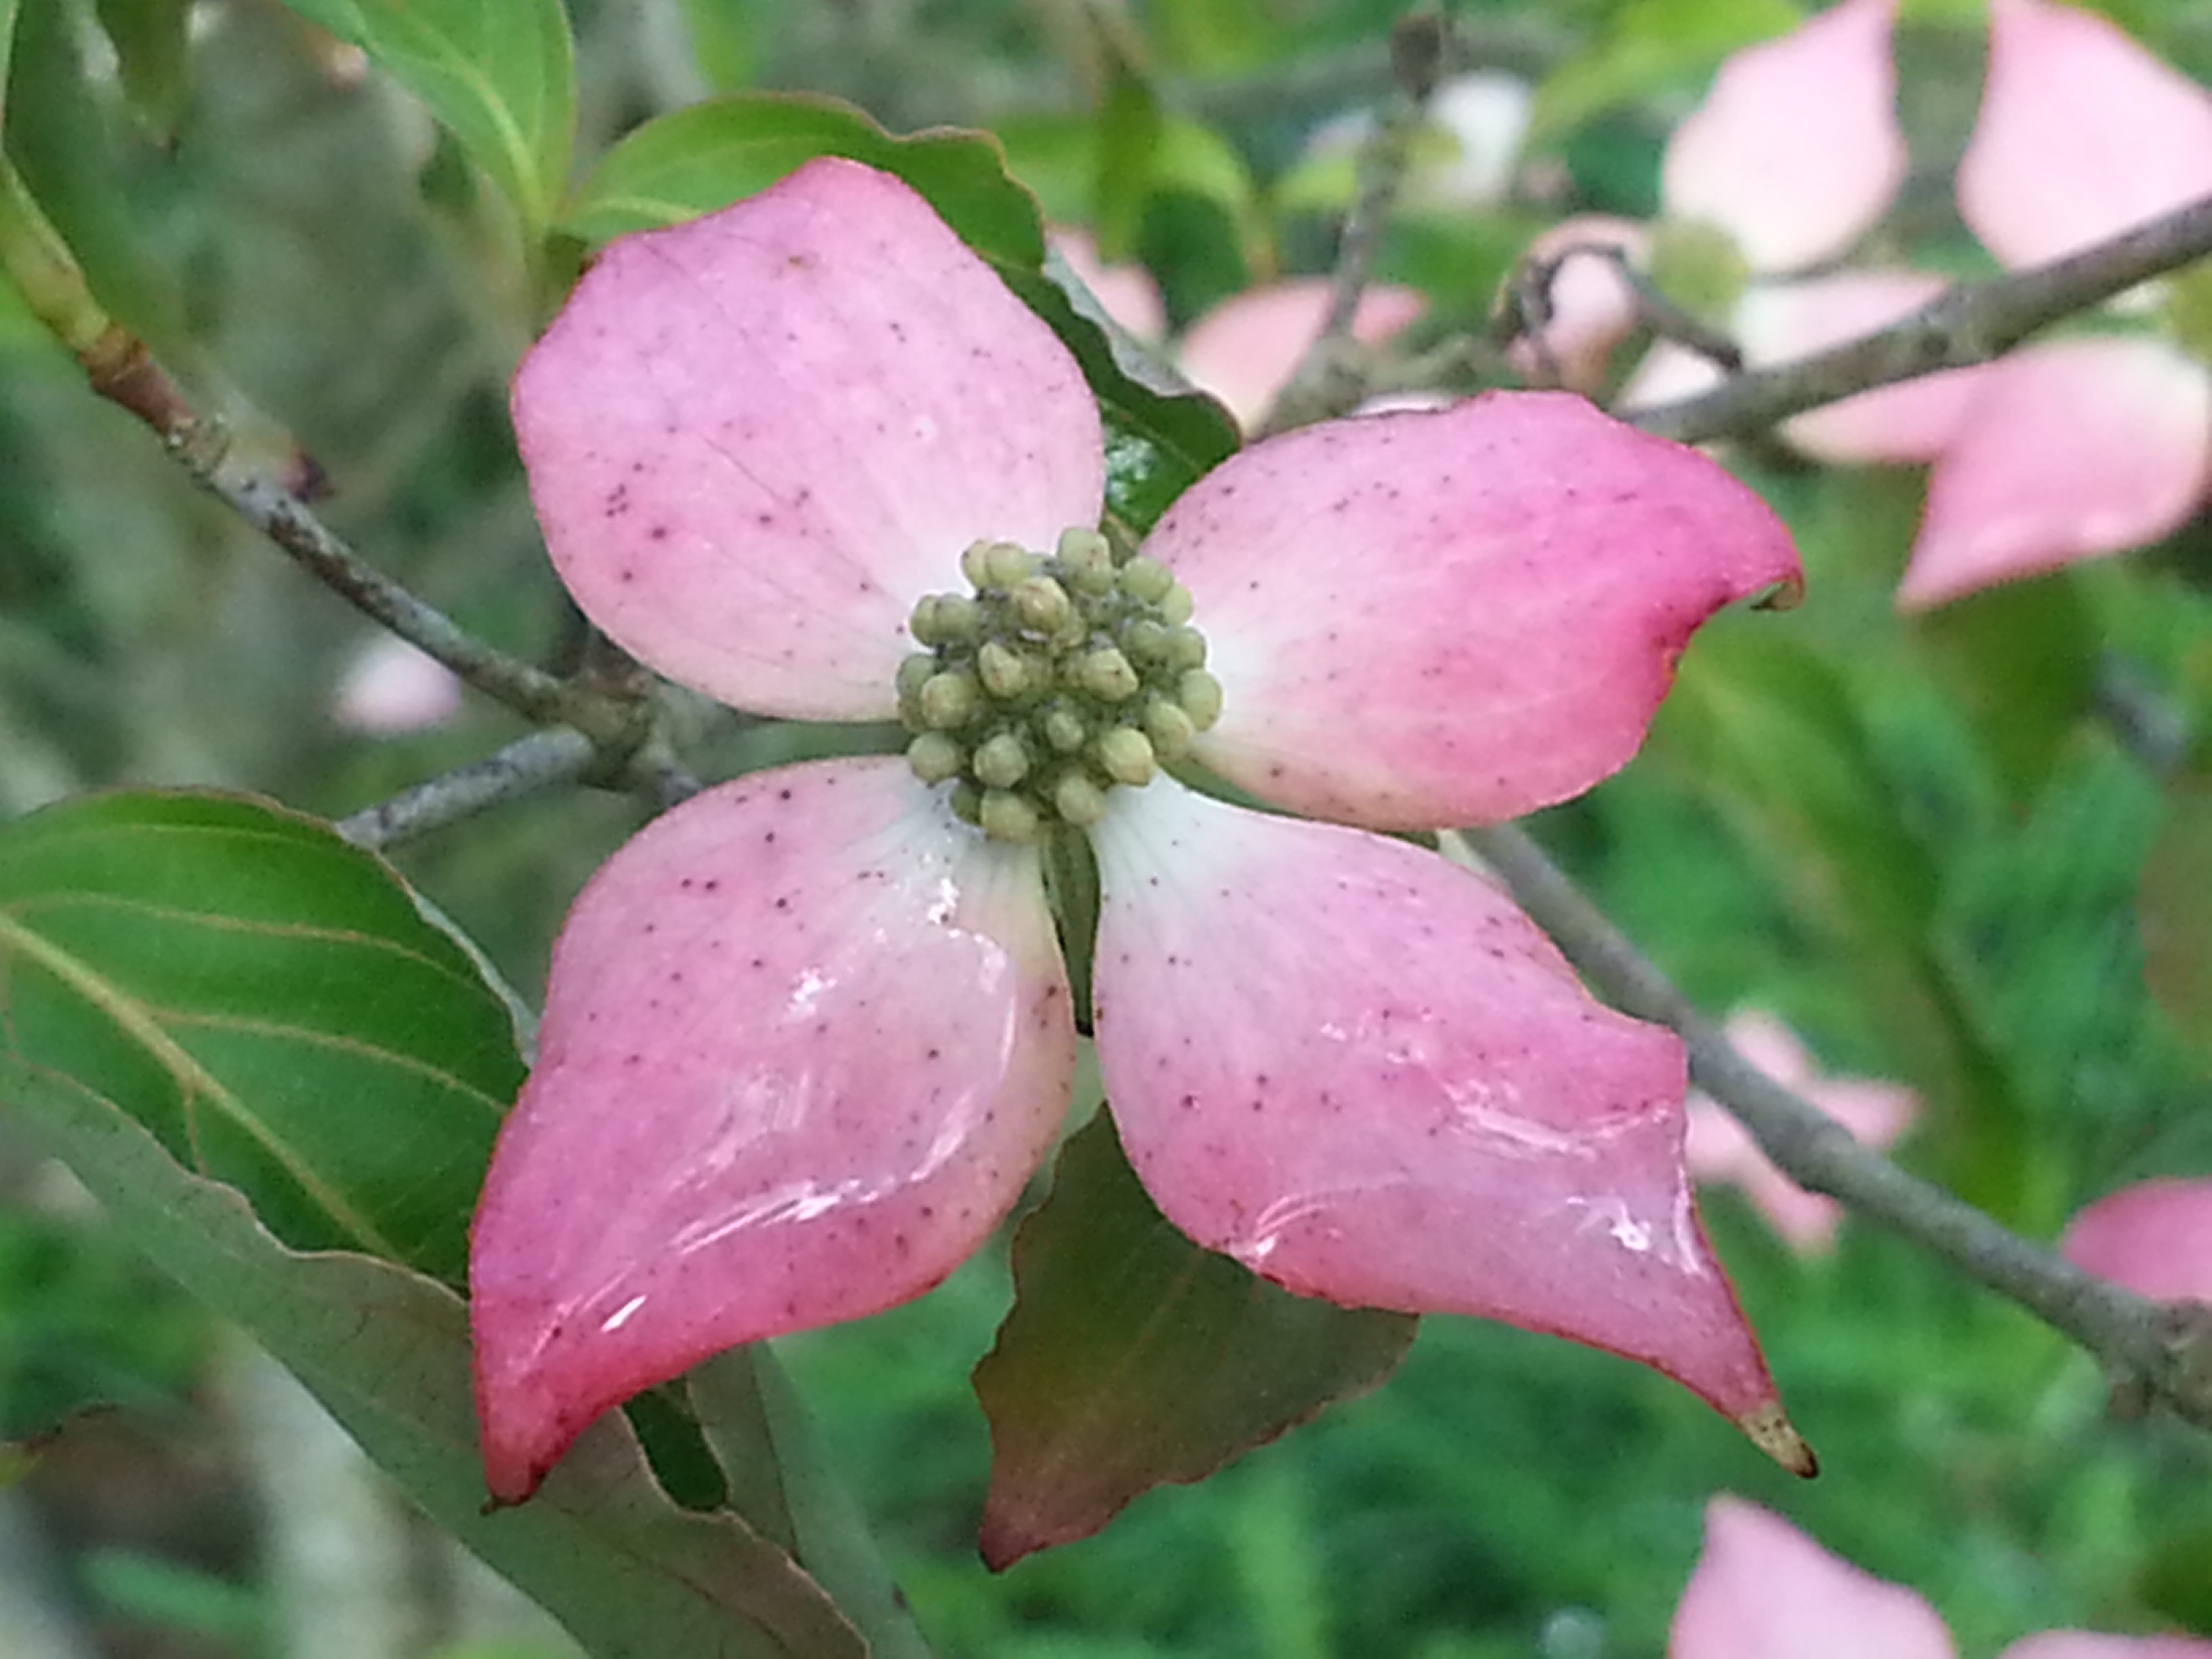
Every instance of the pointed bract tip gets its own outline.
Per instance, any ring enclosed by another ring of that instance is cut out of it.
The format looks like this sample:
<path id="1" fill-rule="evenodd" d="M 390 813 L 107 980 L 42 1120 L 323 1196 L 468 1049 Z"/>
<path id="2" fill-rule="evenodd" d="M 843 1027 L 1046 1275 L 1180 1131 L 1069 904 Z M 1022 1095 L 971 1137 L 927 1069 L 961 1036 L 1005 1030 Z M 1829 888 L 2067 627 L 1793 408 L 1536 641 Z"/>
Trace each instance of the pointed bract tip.
<path id="1" fill-rule="evenodd" d="M 1741 1430 L 1754 1445 L 1784 1469 L 1802 1479 L 1810 1479 L 1818 1474 L 1818 1461 L 1813 1449 L 1790 1424 L 1779 1401 L 1771 1401 L 1734 1419 Z"/>

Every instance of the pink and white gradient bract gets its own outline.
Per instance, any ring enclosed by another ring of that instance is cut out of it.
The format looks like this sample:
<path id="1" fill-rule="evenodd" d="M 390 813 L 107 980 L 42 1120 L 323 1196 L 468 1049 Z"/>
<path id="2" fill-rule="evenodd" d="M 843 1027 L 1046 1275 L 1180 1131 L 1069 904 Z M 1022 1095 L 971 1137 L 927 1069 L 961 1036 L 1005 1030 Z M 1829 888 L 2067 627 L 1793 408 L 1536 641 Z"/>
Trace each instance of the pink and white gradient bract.
<path id="1" fill-rule="evenodd" d="M 1948 1630 L 1933 1607 L 1914 1590 L 1875 1577 L 1831 1553 L 1772 1511 L 1724 1494 L 1707 1505 L 1705 1547 L 1676 1609 L 1668 1647 L 1668 1659 L 1948 1659 L 1958 1652 Z M 2049 1631 L 2026 1637 L 2004 1648 L 1996 1659 L 2212 1659 L 2212 1643 L 2187 1637 L 2108 1635 L 2075 1631 Z"/>
<path id="2" fill-rule="evenodd" d="M 981 1243 L 1048 1147 L 1066 1107 L 1074 1027 L 1036 852 L 983 841 L 896 758 L 816 763 L 739 777 L 675 809 L 617 851 L 580 896 L 555 953 L 538 1063 L 500 1139 L 475 1223 L 471 1276 L 484 1460 L 494 1495 L 519 1500 L 598 1413 L 721 1347 L 860 1316 L 927 1290 Z M 1352 1303 L 1501 1316 L 1633 1355 L 1677 1377 L 1790 1455 L 1771 1382 L 1696 1224 L 1680 1159 L 1682 1054 L 1673 1036 L 1601 1010 L 1499 891 L 1401 843 L 1217 805 L 1165 778 L 1115 795 L 1096 836 L 1103 878 L 1097 1046 L 1132 1158 L 1179 1226 L 1306 1293 Z M 588 275 L 516 379 L 515 420 L 549 548 L 580 605 L 642 660 L 705 692 L 785 714 L 886 719 L 910 605 L 958 582 L 961 551 L 979 536 L 1043 546 L 1099 519 L 1102 466 L 1096 409 L 1065 350 L 904 184 L 855 163 L 824 159 L 721 214 L 617 244 Z M 1231 710 L 1200 755 L 1279 802 L 1376 826 L 1502 814 L 1582 790 L 1629 758 L 1689 633 L 1714 608 L 1797 576 L 1786 534 L 1750 494 L 1701 457 L 1622 428 L 1574 398 L 1533 393 L 1353 421 L 1255 446 L 1205 477 L 1147 545 L 1195 591 Z M 1269 501 L 1318 489 L 1336 556 L 1297 543 Z M 1481 738 L 1455 749 L 1435 711 Z"/>

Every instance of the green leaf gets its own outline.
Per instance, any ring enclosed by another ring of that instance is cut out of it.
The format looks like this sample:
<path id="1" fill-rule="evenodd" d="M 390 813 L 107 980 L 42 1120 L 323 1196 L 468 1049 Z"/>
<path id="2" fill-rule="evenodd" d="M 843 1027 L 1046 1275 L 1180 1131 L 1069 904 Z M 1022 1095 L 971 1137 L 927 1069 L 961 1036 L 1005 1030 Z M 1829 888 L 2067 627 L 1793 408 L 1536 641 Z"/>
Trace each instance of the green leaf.
<path id="1" fill-rule="evenodd" d="M 50 0 L 22 9 L 15 27 L 5 101 L 4 150 L 40 213 L 68 250 L 98 304 L 175 366 L 192 359 L 176 284 L 143 252 L 125 188 L 125 175 L 88 88 L 87 72 L 70 8 Z"/>
<path id="2" fill-rule="evenodd" d="M 426 921 L 387 867 L 314 820 L 241 798 L 150 793 L 78 799 L 0 828 L 0 973 L 7 1015 L 0 1052 L 106 1100 L 144 1126 L 187 1167 L 244 1189 L 266 1225 L 295 1248 L 352 1248 L 410 1264 L 458 1285 L 465 1273 L 466 1222 L 497 1126 L 523 1075 L 507 1012 L 452 938 Z"/>
<path id="3" fill-rule="evenodd" d="M 573 193 L 561 215 L 561 229 L 595 245 L 630 231 L 664 227 L 726 206 L 775 184 L 811 158 L 843 155 L 899 176 L 920 192 L 977 253 L 995 266 L 1024 265 L 1034 270 L 1042 258 L 1042 238 L 1034 202 L 1006 174 L 996 145 L 982 135 L 943 131 L 895 138 L 858 109 L 826 96 L 762 92 L 713 99 L 658 117 L 634 130 L 605 153 Z"/>
<path id="4" fill-rule="evenodd" d="M 568 179 L 575 118 L 574 46 L 562 0 L 287 0 L 293 9 L 343 40 L 360 46 L 374 63 L 424 102 L 513 202 L 533 244 L 549 228 Z"/>
<path id="5" fill-rule="evenodd" d="M 1804 21 L 1802 14 L 1785 0 L 1633 0 L 1619 10 L 1600 46 L 1565 60 L 1538 88 L 1529 138 L 1531 145 L 1548 141 L 1613 107 L 1638 100 L 1706 72 L 1735 51 L 1787 32 Z"/>
<path id="6" fill-rule="evenodd" d="M 2001 586 L 1945 606 L 1919 620 L 1916 632 L 1948 688 L 1972 721 L 2008 794 L 2016 805 L 2029 802 L 2049 777 L 2094 696 L 2100 629 L 2075 585 L 2063 575 Z"/>
<path id="7" fill-rule="evenodd" d="M 159 143 L 173 141 L 190 90 L 187 28 L 191 9 L 190 0 L 96 0 L 96 9 L 102 28 L 116 52 L 123 91 L 141 127 Z"/>
<path id="8" fill-rule="evenodd" d="M 732 1508 L 757 1532 L 783 1546 L 821 1585 L 866 1639 L 871 1659 L 927 1659 L 928 1650 L 875 1547 L 866 1518 L 828 1461 L 827 1452 L 790 1382 L 764 1346 L 731 1349 L 690 1371 L 685 1382 L 702 1430 L 729 1480 Z"/>
<path id="9" fill-rule="evenodd" d="M 8 93 L 17 17 L 19 14 L 19 0 L 0 0 L 0 129 L 3 129 L 8 104 Z"/>
<path id="10" fill-rule="evenodd" d="M 2167 823 L 2143 867 L 2138 901 L 2138 919 L 2145 955 L 2145 978 L 2153 996 L 2172 1021 L 2175 1030 L 2202 1050 L 2212 1049 L 2212 772 L 2200 771 L 2179 779 L 2169 792 Z"/>
<path id="11" fill-rule="evenodd" d="M 1197 1248 L 1159 1214 L 1128 1167 L 1109 1118 L 1103 1112 L 1067 1143 L 1059 1159 L 1050 1198 L 1020 1225 L 1013 1247 L 1016 1303 L 973 1380 L 991 1426 L 994 1457 L 980 1547 L 995 1570 L 1035 1550 L 1091 1534 L 1136 1496 L 1164 1482 L 1192 1482 L 1389 1376 L 1411 1345 L 1413 1317 L 1297 1297 L 1259 1279 L 1231 1260 Z"/>
<path id="12" fill-rule="evenodd" d="M 476 1450 L 466 1309 L 455 1293 L 400 1267 L 345 1253 L 294 1254 L 261 1228 L 238 1192 L 182 1170 L 139 1125 L 83 1085 L 10 1054 L 0 1054 L 0 1099 L 104 1201 L 118 1227 L 186 1289 L 246 1329 L 301 1380 L 425 1511 L 550 1611 L 599 1659 L 863 1659 L 866 1647 L 832 1604 L 784 1552 L 730 1516 L 689 1515 L 661 1494 L 621 1418 L 613 1414 L 587 1431 L 529 1504 L 488 1514 Z"/>
<path id="13" fill-rule="evenodd" d="M 709 100 L 649 121 L 611 149 L 571 198 L 561 228 L 588 242 L 676 222 L 723 207 L 770 185 L 815 155 L 841 155 L 891 173 L 914 187 L 1018 295 L 1052 326 L 1073 353 L 1103 410 L 1109 428 L 1109 507 L 1141 532 L 1176 495 L 1237 447 L 1237 432 L 1224 411 L 1208 398 L 1164 392 L 1139 382 L 1097 323 L 1079 313 L 1062 290 L 1042 274 L 1044 243 L 1036 202 L 1007 173 L 995 142 L 982 135 L 937 133 L 894 138 L 860 112 L 835 100 L 802 94 L 757 94 Z"/>
<path id="14" fill-rule="evenodd" d="M 1828 939 L 1911 1077 L 1942 1104 L 1917 1143 L 1936 1156 L 1946 1177 L 1974 1202 L 2008 1218 L 2030 1204 L 2032 1149 L 2022 1146 L 2007 1075 L 1946 968 L 1936 931 L 1942 891 L 1942 872 L 1929 849 L 1910 828 L 1844 683 L 1826 660 L 1769 625 L 1712 629 L 1701 636 L 1654 729 L 1661 742 L 1729 807 L 1779 880 L 1798 915 Z"/>
<path id="15" fill-rule="evenodd" d="M 1154 186 L 1153 168 L 1162 137 L 1163 117 L 1158 100 L 1139 66 L 1104 41 L 1107 79 L 1097 116 L 1098 138 L 1094 159 L 1091 224 L 1101 258 L 1111 261 L 1127 258 L 1135 242 L 1146 203 Z"/>

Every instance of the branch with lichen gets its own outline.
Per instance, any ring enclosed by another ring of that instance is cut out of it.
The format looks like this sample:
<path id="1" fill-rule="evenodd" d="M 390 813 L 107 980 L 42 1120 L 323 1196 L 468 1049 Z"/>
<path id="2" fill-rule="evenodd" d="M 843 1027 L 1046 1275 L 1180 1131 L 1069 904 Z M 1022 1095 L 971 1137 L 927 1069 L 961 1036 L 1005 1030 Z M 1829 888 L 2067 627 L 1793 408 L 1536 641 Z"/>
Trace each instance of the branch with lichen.
<path id="1" fill-rule="evenodd" d="M 1622 418 L 1656 434 L 1689 443 L 1761 432 L 1790 416 L 1889 383 L 1992 361 L 2039 331 L 2149 280 L 2212 255 L 2212 198 L 2208 198 L 2056 261 L 1986 281 L 1957 285 L 1895 325 L 1779 367 L 1741 374 L 1710 392 L 1679 401 L 1626 411 Z"/>
<path id="2" fill-rule="evenodd" d="M 1589 900 L 1526 833 L 1510 825 L 1442 836 L 1445 854 L 1495 874 L 1598 992 L 1626 1012 L 1672 1028 L 1687 1045 L 1692 1079 L 1748 1129 L 1767 1156 L 1797 1184 L 1834 1199 L 1941 1257 L 1966 1276 L 2008 1297 L 2097 1356 L 2114 1379 L 2116 1405 L 2163 1403 L 2190 1421 L 2212 1429 L 2212 1306 L 2196 1303 L 2162 1304 L 2130 1292 L 2017 1236 L 1946 1190 L 1912 1176 L 1862 1143 L 1824 1112 L 1754 1067 Z"/>

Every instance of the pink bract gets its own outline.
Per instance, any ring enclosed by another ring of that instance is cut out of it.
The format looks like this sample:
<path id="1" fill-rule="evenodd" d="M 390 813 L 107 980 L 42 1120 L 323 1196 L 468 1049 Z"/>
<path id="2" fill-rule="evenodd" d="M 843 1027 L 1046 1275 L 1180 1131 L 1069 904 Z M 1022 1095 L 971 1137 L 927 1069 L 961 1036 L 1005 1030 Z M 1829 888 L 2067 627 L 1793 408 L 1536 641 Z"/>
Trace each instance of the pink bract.
<path id="1" fill-rule="evenodd" d="M 1704 1551 L 1677 1608 L 1670 1635 L 1668 1659 L 1953 1659 L 1956 1650 L 1948 1630 L 1930 1604 L 1910 1588 L 1881 1580 L 1825 1550 L 1780 1516 L 1741 1499 L 1723 1495 L 1708 1504 Z M 2052 1630 L 2027 1637 L 2005 1648 L 1997 1659 L 2212 1659 L 2212 1642 L 2182 1637 L 2128 1637 Z"/>
<path id="2" fill-rule="evenodd" d="M 1881 1580 L 1828 1553 L 1778 1515 L 1743 1500 L 1723 1495 L 1707 1505 L 1704 1551 L 1677 1607 L 1670 1633 L 1668 1659 L 1952 1659 L 1955 1650 L 1944 1623 L 1923 1599 L 1905 1587 Z"/>
<path id="3" fill-rule="evenodd" d="M 1923 521 L 1898 600 L 1907 609 L 1937 605 L 1978 590 L 2157 540 L 2186 521 L 2212 489 L 2212 369 L 2159 338 L 2118 335 L 2035 343 L 1975 374 L 1974 392 L 1931 478 Z M 1988 78 L 1976 128 L 1956 180 L 1961 213 L 1991 252 L 2012 266 L 2056 258 L 2212 192 L 2212 94 L 2168 69 L 2103 19 L 2039 0 L 1994 0 Z"/>
<path id="4" fill-rule="evenodd" d="M 1003 1214 L 1060 1128 L 1075 1030 L 1035 849 L 984 841 L 896 758 L 822 762 L 741 776 L 659 818 L 615 854 L 580 896 L 555 953 L 538 1063 L 501 1135 L 475 1223 L 471 1279 L 486 1469 L 497 1498 L 522 1498 L 593 1416 L 720 1348 L 862 1315 L 920 1293 L 959 1264 Z M 1099 1054 L 1134 1162 L 1180 1224 L 1299 1291 L 1347 1303 L 1490 1313 L 1628 1353 L 1682 1379 L 1786 1462 L 1808 1462 L 1696 1224 L 1680 1161 L 1682 1054 L 1674 1036 L 1603 1011 L 1500 892 L 1401 843 L 1219 805 L 1166 779 L 1114 794 L 1095 836 L 1105 890 L 1097 975 Z M 705 692 L 787 714 L 884 716 L 914 601 L 959 583 L 961 552 L 981 536 L 1042 547 L 1099 519 L 1101 468 L 1096 409 L 1065 350 L 902 182 L 832 159 L 708 219 L 618 242 L 591 271 L 516 379 L 516 420 L 550 548 L 580 605 L 644 661 Z M 1500 815 L 1583 789 L 1629 757 L 1689 631 L 1718 605 L 1797 577 L 1785 533 L 1756 499 L 1702 458 L 1632 432 L 1565 395 L 1529 394 L 1314 428 L 1234 456 L 1193 489 L 1147 544 L 1194 592 L 1231 710 L 1200 754 L 1274 802 L 1388 825 Z M 1279 501 L 1325 519 L 1325 549 L 1285 520 Z"/>
<path id="5" fill-rule="evenodd" d="M 1663 160 L 1662 196 L 1669 218 L 1711 223 L 1728 232 L 1755 272 L 1786 273 L 1843 252 L 1881 216 L 1903 179 L 1907 162 L 1904 137 L 1894 116 L 1890 37 L 1893 0 L 1844 0 L 1787 34 L 1736 53 L 1723 65 L 1705 101 L 1674 133 Z"/>
<path id="6" fill-rule="evenodd" d="M 2034 344 L 1979 370 L 1958 432 L 1931 476 L 1922 524 L 1897 599 L 1907 610 L 1936 605 L 1999 583 L 2046 572 L 2089 556 L 2124 550 L 2166 535 L 2188 520 L 2212 486 L 2212 374 L 2156 340 L 2096 336 Z"/>
<path id="7" fill-rule="evenodd" d="M 2061 1242 L 2062 1254 L 2079 1267 L 2155 1300 L 2194 1298 L 2212 1303 L 2212 1179 L 2160 1178 L 2125 1188 L 2084 1208 L 2073 1219 Z"/>
<path id="8" fill-rule="evenodd" d="M 2108 19 L 2041 0 L 1992 0 L 1989 67 L 1982 106 L 1956 181 L 1960 212 L 1985 246 L 2008 266 L 2052 260 L 2212 193 L 2212 95 L 2133 42 Z"/>

